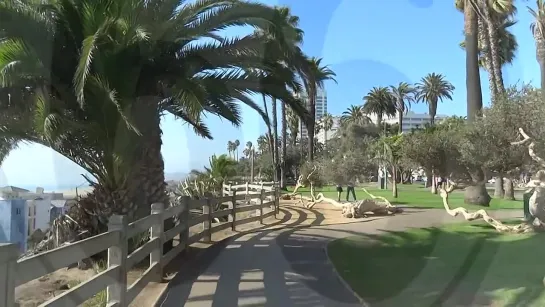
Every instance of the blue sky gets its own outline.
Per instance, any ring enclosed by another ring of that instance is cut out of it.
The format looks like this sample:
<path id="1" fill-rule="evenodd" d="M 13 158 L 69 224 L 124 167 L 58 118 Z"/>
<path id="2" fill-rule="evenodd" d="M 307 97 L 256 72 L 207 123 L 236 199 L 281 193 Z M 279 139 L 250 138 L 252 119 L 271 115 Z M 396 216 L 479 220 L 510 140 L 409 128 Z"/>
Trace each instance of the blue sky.
<path id="1" fill-rule="evenodd" d="M 462 39 L 463 17 L 455 8 L 452 0 L 313 0 L 266 0 L 267 4 L 289 6 L 301 20 L 301 26 L 305 33 L 304 49 L 307 54 L 320 57 L 337 73 L 338 85 L 332 82 L 326 83 L 329 113 L 339 114 L 352 104 L 362 104 L 361 98 L 373 86 L 385 86 L 405 82 L 414 83 L 427 73 L 434 72 L 444 74 L 456 87 L 454 101 L 440 104 L 438 114 L 466 115 L 465 88 L 465 53 L 457 46 Z M 167 116 L 163 121 L 164 140 L 163 152 L 167 173 L 188 171 L 207 164 L 209 155 L 225 152 L 227 140 L 239 139 L 243 145 L 248 141 L 253 141 L 267 130 L 254 111 L 244 109 L 244 123 L 239 129 L 214 117 L 207 118 L 215 140 L 204 140 L 197 137 L 183 124 Z M 50 189 L 78 185 L 84 182 L 81 176 L 83 170 L 61 156 L 44 147 L 33 145 L 26 145 L 11 153 L 0 169 L 0 186 L 8 184 L 27 187 L 42 186 Z M 503 70 L 506 84 L 521 82 L 539 83 L 539 68 L 535 59 L 534 43 L 529 28 L 531 17 L 524 6 L 519 6 L 518 23 L 512 28 L 520 44 L 516 62 Z M 487 76 L 483 71 L 481 76 L 485 103 L 489 100 Z M 427 111 L 426 105 L 414 105 L 413 110 L 419 112 Z M 244 32 L 230 31 L 233 36 Z"/>

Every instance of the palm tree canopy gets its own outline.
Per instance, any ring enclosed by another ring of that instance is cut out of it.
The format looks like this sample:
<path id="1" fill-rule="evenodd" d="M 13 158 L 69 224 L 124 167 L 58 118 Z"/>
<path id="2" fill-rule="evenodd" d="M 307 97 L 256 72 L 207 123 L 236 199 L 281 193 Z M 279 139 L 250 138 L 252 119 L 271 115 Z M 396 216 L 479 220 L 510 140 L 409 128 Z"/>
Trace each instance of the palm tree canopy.
<path id="1" fill-rule="evenodd" d="M 449 81 L 448 82 L 442 74 L 431 73 L 422 78 L 420 82 L 416 84 L 416 90 L 417 92 L 416 97 L 417 101 L 429 103 L 436 103 L 440 101 L 442 102 L 444 98 L 452 100 L 452 95 L 455 88 Z"/>
<path id="2" fill-rule="evenodd" d="M 248 95 L 261 93 L 298 106 L 285 84 L 291 83 L 290 76 L 266 73 L 272 68 L 263 59 L 264 38 L 252 34 L 233 38 L 224 38 L 215 33 L 228 27 L 249 25 L 258 28 L 267 28 L 276 21 L 276 10 L 263 4 L 240 1 L 205 0 L 193 2 L 174 0 L 137 1 L 133 0 L 80 0 L 76 1 L 53 1 L 32 3 L 15 1 L 0 2 L 0 89 L 8 89 L 15 104 L 27 104 L 32 111 L 32 126 L 18 131 L 12 123 L 0 122 L 0 137 L 10 141 L 27 141 L 40 143 L 55 149 L 93 174 L 117 171 L 122 151 L 130 152 L 130 134 L 139 135 L 144 123 L 134 118 L 145 115 L 137 112 L 135 102 L 142 99 L 154 113 L 168 112 L 192 126 L 199 135 L 211 138 L 211 134 L 202 119 L 205 113 L 219 116 L 236 125 L 241 124 L 240 101 L 256 110 L 265 118 L 264 112 Z M 111 155 L 104 169 L 95 162 L 97 155 Z"/>
<path id="3" fill-rule="evenodd" d="M 390 88 L 390 92 L 394 99 L 394 105 L 397 112 L 402 113 L 406 113 L 410 109 L 411 103 L 414 99 L 415 90 L 412 86 L 405 82 L 400 82 L 397 87 L 392 85 Z"/>
<path id="4" fill-rule="evenodd" d="M 373 114 L 383 116 L 383 115 L 390 116 L 395 116 L 396 112 L 394 97 L 390 91 L 387 87 L 373 87 L 369 92 L 363 99 L 364 103 L 363 109 L 366 114 Z"/>
<path id="5" fill-rule="evenodd" d="M 368 124 L 372 121 L 371 120 L 367 115 L 365 111 L 363 106 L 351 105 L 351 106 L 347 108 L 348 109 L 344 111 L 341 116 L 341 123 L 347 123 L 345 124 L 352 123 L 363 125 Z"/>

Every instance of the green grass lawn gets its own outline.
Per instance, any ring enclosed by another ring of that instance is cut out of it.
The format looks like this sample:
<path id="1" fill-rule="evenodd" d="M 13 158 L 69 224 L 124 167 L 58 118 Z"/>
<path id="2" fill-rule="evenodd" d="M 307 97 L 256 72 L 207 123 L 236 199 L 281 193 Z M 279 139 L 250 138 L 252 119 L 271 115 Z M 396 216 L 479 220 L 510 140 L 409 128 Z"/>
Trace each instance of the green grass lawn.
<path id="1" fill-rule="evenodd" d="M 429 208 L 443 208 L 442 200 L 439 195 L 432 194 L 428 188 L 424 188 L 423 184 L 401 185 L 398 185 L 398 198 L 393 198 L 391 190 L 379 190 L 375 185 L 365 187 L 371 194 L 385 197 L 393 204 Z M 498 209 L 516 209 L 524 207 L 521 199 L 516 201 L 492 198 L 489 209 L 493 210 Z M 484 207 L 467 205 L 463 203 L 463 191 L 454 191 L 449 197 L 449 204 L 453 207 L 457 207 L 462 206 L 472 210 L 475 209 L 481 209 Z M 328 186 L 316 189 L 316 193 L 322 192 L 325 197 L 337 199 L 337 193 L 334 186 Z M 356 187 L 356 198 L 361 199 L 368 197 L 361 188 Z M 309 195 L 309 188 L 298 189 L 305 195 Z M 344 187 L 344 192 L 342 193 L 341 200 L 345 199 L 346 195 L 346 187 Z M 294 187 L 290 187 L 290 192 Z"/>
<path id="2" fill-rule="evenodd" d="M 338 272 L 364 300 L 368 301 L 372 306 L 416 306 L 420 307 L 439 306 L 492 306 L 496 307 L 519 306 L 545 306 L 545 288 L 543 282 L 545 271 L 543 263 L 545 252 L 545 234 L 506 235 L 498 233 L 487 225 L 475 223 L 449 225 L 439 228 L 416 229 L 404 232 L 391 232 L 381 237 L 361 236 L 350 237 L 331 242 L 328 247 L 329 255 Z"/>

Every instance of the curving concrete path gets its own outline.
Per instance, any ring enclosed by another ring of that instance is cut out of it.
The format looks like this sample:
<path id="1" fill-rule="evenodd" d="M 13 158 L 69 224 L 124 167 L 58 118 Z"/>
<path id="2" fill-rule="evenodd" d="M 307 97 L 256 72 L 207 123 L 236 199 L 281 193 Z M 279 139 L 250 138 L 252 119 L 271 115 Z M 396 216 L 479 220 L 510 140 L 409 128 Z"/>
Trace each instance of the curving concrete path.
<path id="1" fill-rule="evenodd" d="M 198 260 L 184 265 L 177 276 L 171 281 L 159 305 L 166 307 L 184 306 L 197 307 L 267 306 L 274 307 L 307 306 L 339 307 L 362 306 L 360 302 L 338 277 L 328 260 L 325 251 L 326 244 L 331 240 L 357 234 L 377 234 L 385 230 L 402 230 L 409 227 L 428 227 L 461 220 L 448 216 L 443 210 L 433 209 L 408 209 L 402 214 L 393 216 L 351 220 L 339 219 L 339 212 L 326 209 L 310 210 L 297 206 L 281 206 L 281 213 L 276 222 L 266 225 L 263 229 L 238 235 L 220 242 L 207 249 Z M 521 217 L 523 212 L 518 211 L 494 211 L 496 217 Z"/>

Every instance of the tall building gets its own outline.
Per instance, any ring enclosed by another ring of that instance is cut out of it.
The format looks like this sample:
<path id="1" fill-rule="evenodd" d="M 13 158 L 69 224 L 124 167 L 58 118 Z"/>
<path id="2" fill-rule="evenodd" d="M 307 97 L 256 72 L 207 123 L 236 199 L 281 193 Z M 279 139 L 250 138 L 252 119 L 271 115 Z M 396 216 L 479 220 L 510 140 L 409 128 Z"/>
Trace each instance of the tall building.
<path id="1" fill-rule="evenodd" d="M 403 117 L 403 123 L 402 132 L 409 132 L 413 129 L 418 128 L 422 128 L 425 124 L 430 122 L 429 114 L 425 113 L 416 113 L 412 111 L 408 111 Z M 397 115 L 394 117 L 389 117 L 383 118 L 383 122 L 390 124 L 399 124 L 399 119 Z M 435 120 L 436 123 L 440 122 L 440 121 L 449 116 L 443 115 L 436 115 Z M 370 117 L 373 123 L 377 124 L 377 117 L 375 114 L 371 114 Z"/>
<path id="2" fill-rule="evenodd" d="M 318 88 L 316 100 L 316 107 L 315 114 L 316 122 L 318 122 L 327 112 L 327 94 L 325 90 L 326 89 Z M 305 138 L 309 137 L 308 136 L 308 132 L 305 126 L 301 122 L 300 124 L 301 130 L 300 137 Z M 304 96 L 300 96 L 304 102 L 307 106 L 308 108 L 308 98 L 305 94 Z"/>

